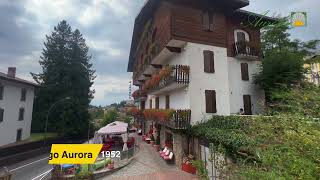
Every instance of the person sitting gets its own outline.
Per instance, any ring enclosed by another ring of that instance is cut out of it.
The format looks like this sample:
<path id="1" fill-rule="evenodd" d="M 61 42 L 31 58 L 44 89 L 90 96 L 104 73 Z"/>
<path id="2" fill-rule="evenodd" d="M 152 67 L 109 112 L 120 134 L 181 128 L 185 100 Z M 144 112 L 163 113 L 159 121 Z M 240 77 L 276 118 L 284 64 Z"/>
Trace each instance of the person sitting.
<path id="1" fill-rule="evenodd" d="M 239 116 L 240 115 L 245 115 L 245 113 L 243 109 L 244 108 L 240 108 Z"/>

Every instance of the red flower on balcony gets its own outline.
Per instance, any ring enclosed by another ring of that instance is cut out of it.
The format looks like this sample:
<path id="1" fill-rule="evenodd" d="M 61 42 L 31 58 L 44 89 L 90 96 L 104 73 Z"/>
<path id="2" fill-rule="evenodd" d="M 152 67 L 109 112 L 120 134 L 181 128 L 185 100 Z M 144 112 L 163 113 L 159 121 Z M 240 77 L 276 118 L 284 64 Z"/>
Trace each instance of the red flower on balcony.
<path id="1" fill-rule="evenodd" d="M 134 116 L 138 115 L 139 114 L 139 110 L 135 107 L 131 107 L 133 108 L 130 108 L 129 113 Z"/>
<path id="2" fill-rule="evenodd" d="M 132 93 L 132 97 L 135 98 L 139 97 L 140 92 L 141 91 L 137 90 Z"/>

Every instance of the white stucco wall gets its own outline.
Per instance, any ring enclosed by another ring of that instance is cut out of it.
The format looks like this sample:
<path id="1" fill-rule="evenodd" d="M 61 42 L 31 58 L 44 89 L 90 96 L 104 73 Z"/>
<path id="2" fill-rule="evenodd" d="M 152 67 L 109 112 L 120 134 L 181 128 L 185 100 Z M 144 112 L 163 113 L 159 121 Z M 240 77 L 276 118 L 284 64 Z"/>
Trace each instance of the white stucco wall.
<path id="1" fill-rule="evenodd" d="M 254 114 L 258 114 L 262 113 L 264 109 L 265 99 L 265 94 L 263 90 L 256 85 L 254 83 L 254 75 L 258 73 L 260 69 L 259 68 L 260 61 L 256 61 L 240 60 L 232 57 L 228 57 L 229 74 L 230 96 L 230 104 L 231 114 L 234 114 L 239 112 L 240 108 L 244 108 L 243 101 L 243 95 L 250 95 L 251 97 L 252 113 Z M 248 65 L 249 77 L 249 81 L 243 81 L 241 75 L 241 63 L 247 63 Z"/>
<path id="2" fill-rule="evenodd" d="M 187 88 L 182 88 L 160 95 L 159 104 L 160 109 L 165 109 L 165 97 L 168 93 L 170 96 L 170 108 L 175 109 L 191 109 L 191 123 L 193 124 L 199 121 L 208 119 L 213 114 L 209 113 L 206 113 L 205 90 L 216 90 L 216 105 L 217 111 L 216 115 L 228 115 L 238 113 L 241 107 L 243 109 L 243 95 L 251 95 L 252 109 L 253 114 L 258 114 L 264 111 L 263 110 L 265 97 L 264 96 L 264 91 L 257 86 L 253 84 L 253 75 L 257 73 L 259 70 L 258 66 L 260 62 L 258 61 L 246 61 L 227 56 L 227 49 L 225 48 L 206 45 L 193 43 L 187 43 L 181 53 L 173 55 L 162 64 L 178 65 L 190 65 L 190 82 Z M 204 62 L 203 51 L 209 50 L 214 52 L 215 73 L 208 73 L 204 72 Z M 243 81 L 241 78 L 241 62 L 245 62 L 248 63 L 248 67 L 250 79 L 249 81 Z M 149 100 L 152 99 L 152 107 L 155 108 L 155 96 L 148 96 L 146 103 L 146 109 L 149 109 Z"/>
<path id="3" fill-rule="evenodd" d="M 190 66 L 190 78 L 189 91 L 190 107 L 192 111 L 191 122 L 195 123 L 210 117 L 212 114 L 206 113 L 205 90 L 216 90 L 216 101 L 217 113 L 215 114 L 222 115 L 226 115 L 230 114 L 230 104 L 229 96 L 228 71 L 227 56 L 227 52 L 226 48 L 217 47 L 205 45 L 200 44 L 188 43 L 185 48 L 185 53 Z M 205 50 L 209 50 L 214 52 L 215 69 L 215 73 L 204 73 L 204 62 L 203 51 Z"/>
<path id="4" fill-rule="evenodd" d="M 26 139 L 30 136 L 32 116 L 33 107 L 34 93 L 34 87 L 30 86 L 2 80 L 0 82 L 4 87 L 4 93 L 3 100 L 0 100 L 0 106 L 4 111 L 4 118 L 2 122 L 0 122 L 0 146 L 16 142 L 17 130 L 21 128 L 22 130 L 22 140 Z M 21 95 L 21 91 L 22 87 L 27 89 L 26 100 L 25 102 L 20 101 Z M 24 117 L 24 121 L 19 121 L 19 111 L 20 107 L 25 109 Z"/>

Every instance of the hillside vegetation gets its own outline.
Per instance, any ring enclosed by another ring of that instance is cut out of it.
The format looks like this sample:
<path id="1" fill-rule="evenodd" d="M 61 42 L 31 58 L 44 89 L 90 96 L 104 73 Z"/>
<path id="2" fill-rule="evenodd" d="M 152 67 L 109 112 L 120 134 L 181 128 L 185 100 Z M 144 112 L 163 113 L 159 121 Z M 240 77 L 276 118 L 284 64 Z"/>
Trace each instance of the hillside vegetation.
<path id="1" fill-rule="evenodd" d="M 223 147 L 216 150 L 233 159 L 235 163 L 229 163 L 220 175 L 234 179 L 320 179 L 320 123 L 313 117 L 319 117 L 320 109 L 320 88 L 309 85 L 305 86 L 288 91 L 278 91 L 272 93 L 272 105 L 268 112 L 268 116 L 215 116 L 207 122 L 194 126 L 192 131 L 195 136 L 204 137 L 206 138 L 217 147 Z"/>

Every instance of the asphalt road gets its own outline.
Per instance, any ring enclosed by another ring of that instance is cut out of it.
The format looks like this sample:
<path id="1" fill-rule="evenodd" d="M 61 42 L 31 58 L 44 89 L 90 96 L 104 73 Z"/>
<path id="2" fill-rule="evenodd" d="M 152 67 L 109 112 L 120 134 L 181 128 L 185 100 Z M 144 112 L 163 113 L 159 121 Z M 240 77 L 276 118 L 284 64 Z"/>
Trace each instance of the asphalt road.
<path id="1" fill-rule="evenodd" d="M 49 165 L 48 162 L 49 154 L 43 154 L 18 163 L 8 166 L 7 167 L 11 174 L 12 172 L 12 180 L 42 180 L 49 179 L 50 175 L 50 172 L 52 168 L 52 165 Z"/>

